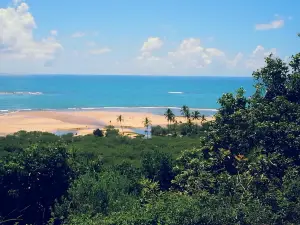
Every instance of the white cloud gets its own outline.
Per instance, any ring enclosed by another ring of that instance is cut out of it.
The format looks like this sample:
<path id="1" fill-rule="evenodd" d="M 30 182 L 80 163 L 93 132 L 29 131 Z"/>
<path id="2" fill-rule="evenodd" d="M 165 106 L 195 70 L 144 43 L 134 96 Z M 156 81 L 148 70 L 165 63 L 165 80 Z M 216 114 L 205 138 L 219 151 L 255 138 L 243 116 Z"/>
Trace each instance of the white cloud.
<path id="1" fill-rule="evenodd" d="M 163 41 L 158 37 L 149 37 L 143 44 L 143 45 L 141 49 L 142 52 L 150 52 L 154 50 L 159 49 L 162 47 L 163 43 Z"/>
<path id="2" fill-rule="evenodd" d="M 35 40 L 33 36 L 33 31 L 37 28 L 35 20 L 31 13 L 29 11 L 29 7 L 26 3 L 18 1 L 14 1 L 15 7 L 0 8 L 0 22 L 1 26 L 0 33 L 0 51 L 1 59 L 38 59 L 43 61 L 47 61 L 46 65 L 49 65 L 49 61 L 53 61 L 56 57 L 59 52 L 63 49 L 62 45 L 52 36 L 46 37 L 40 40 Z"/>
<path id="3" fill-rule="evenodd" d="M 276 48 L 272 48 L 268 50 L 267 50 L 262 46 L 260 45 L 259 44 L 245 62 L 245 66 L 250 69 L 255 70 L 265 65 L 265 57 L 269 56 L 272 52 L 273 55 L 276 55 L 277 51 Z"/>
<path id="4" fill-rule="evenodd" d="M 228 59 L 228 57 L 226 57 L 226 62 L 227 68 L 234 70 L 238 69 L 242 71 L 250 71 L 250 72 L 258 69 L 264 66 L 265 64 L 265 58 L 271 54 L 271 53 L 275 56 L 277 56 L 277 50 L 276 48 L 266 49 L 262 46 L 258 45 L 251 53 L 246 55 L 241 52 L 240 52 L 232 59 Z"/>
<path id="5" fill-rule="evenodd" d="M 255 29 L 258 30 L 263 30 L 278 29 L 284 26 L 284 20 L 282 19 L 278 19 L 280 20 L 274 20 L 269 23 L 257 24 L 255 25 Z"/>
<path id="6" fill-rule="evenodd" d="M 180 45 L 176 51 L 170 52 L 168 53 L 168 57 L 174 67 L 174 63 L 175 64 L 183 66 L 188 67 L 202 68 L 212 63 L 212 61 L 216 58 L 220 57 L 224 57 L 226 55 L 221 50 L 214 48 L 205 48 L 205 47 L 201 45 L 201 43 L 200 39 L 194 38 L 190 38 L 183 40 Z"/>
<path id="7" fill-rule="evenodd" d="M 265 57 L 269 56 L 270 52 L 276 55 L 276 48 L 266 49 L 259 44 L 250 54 L 239 52 L 232 58 L 227 55 L 221 50 L 217 48 L 209 48 L 203 45 L 200 39 L 196 38 L 186 38 L 179 44 L 178 48 L 173 51 L 168 52 L 166 55 L 159 57 L 154 56 L 151 52 L 143 52 L 138 58 L 139 66 L 150 73 L 157 74 L 209 74 L 213 71 L 218 74 L 226 73 L 232 75 L 236 73 L 242 75 L 246 73 L 250 73 L 255 70 L 265 65 Z"/>
<path id="8" fill-rule="evenodd" d="M 93 49 L 88 52 L 93 55 L 98 55 L 106 53 L 111 52 L 111 49 L 107 48 L 102 48 L 98 49 Z"/>
<path id="9" fill-rule="evenodd" d="M 218 69 L 221 64 L 225 67 L 226 59 L 225 53 L 223 51 L 216 48 L 208 48 L 203 46 L 199 38 L 188 38 L 181 41 L 177 48 L 162 55 L 158 57 L 152 52 L 146 51 L 141 53 L 136 62 L 135 68 L 139 69 L 139 72 L 143 74 L 172 74 L 174 75 L 179 74 L 183 75 L 184 74 L 204 74 L 202 73 L 210 74 L 206 71 L 208 71 L 216 65 Z"/>
<path id="10" fill-rule="evenodd" d="M 184 39 L 180 44 L 176 50 L 168 52 L 166 56 L 160 57 L 153 55 L 153 51 L 160 48 L 163 44 L 160 38 L 148 38 L 148 39 L 141 48 L 142 54 L 136 58 L 139 60 L 143 60 L 143 65 L 149 66 L 149 63 L 145 63 L 145 61 L 156 63 L 160 63 L 160 66 L 169 67 L 173 69 L 178 68 L 182 69 L 187 68 L 202 68 L 212 63 L 213 60 L 217 58 L 222 58 L 226 55 L 220 50 L 215 48 L 204 48 L 201 44 L 200 39 L 192 38 Z"/>
<path id="11" fill-rule="evenodd" d="M 289 56 L 285 56 L 283 59 L 284 62 L 288 64 L 291 62 L 291 57 Z"/>
<path id="12" fill-rule="evenodd" d="M 85 36 L 86 34 L 83 32 L 76 32 L 72 34 L 71 37 L 74 38 L 80 38 Z"/>
<path id="13" fill-rule="evenodd" d="M 151 61 L 156 60 L 160 60 L 160 58 L 158 57 L 153 56 L 151 52 L 142 52 L 140 56 L 137 57 L 138 60 L 147 60 Z"/>
<path id="14" fill-rule="evenodd" d="M 58 35 L 58 31 L 56 30 L 51 30 L 50 33 L 51 35 L 56 36 Z"/>
<path id="15" fill-rule="evenodd" d="M 143 45 L 140 50 L 141 51 L 141 55 L 136 58 L 139 60 L 147 60 L 151 61 L 156 60 L 161 60 L 159 59 L 161 58 L 152 56 L 152 52 L 159 49 L 163 46 L 163 41 L 158 37 L 149 37 L 143 44 Z"/>
<path id="16" fill-rule="evenodd" d="M 243 53 L 239 52 L 234 58 L 233 60 L 227 60 L 226 62 L 229 67 L 233 68 L 237 66 L 238 66 L 238 64 L 242 61 L 244 57 Z"/>

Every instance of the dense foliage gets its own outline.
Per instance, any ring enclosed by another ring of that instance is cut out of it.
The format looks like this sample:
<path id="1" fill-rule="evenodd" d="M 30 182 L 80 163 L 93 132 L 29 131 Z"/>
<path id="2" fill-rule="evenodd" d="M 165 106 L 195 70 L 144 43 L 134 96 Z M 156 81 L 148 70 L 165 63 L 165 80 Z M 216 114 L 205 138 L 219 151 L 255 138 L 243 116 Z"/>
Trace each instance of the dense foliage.
<path id="1" fill-rule="evenodd" d="M 0 223 L 11 224 L 67 224 L 71 225 L 160 224 L 174 225 L 211 224 L 300 224 L 300 53 L 292 57 L 289 64 L 271 56 L 266 58 L 266 66 L 254 72 L 253 76 L 256 81 L 256 92 L 249 98 L 245 97 L 245 91 L 241 88 L 234 94 L 225 94 L 219 99 L 220 109 L 216 114 L 214 122 L 204 123 L 201 127 L 192 122 L 202 117 L 199 113 L 189 111 L 187 106 L 182 107 L 182 114 L 186 119 L 186 123 L 178 124 L 171 110 L 166 111 L 165 116 L 169 123 L 167 127 L 152 127 L 152 139 L 122 137 L 113 127 L 108 127 L 105 134 L 100 130 L 95 130 L 94 135 L 79 137 L 68 135 L 60 137 L 46 133 L 33 132 L 29 133 L 21 132 L 0 139 Z M 122 117 L 118 117 L 118 121 L 122 124 Z M 148 120 L 145 127 L 152 123 Z"/>

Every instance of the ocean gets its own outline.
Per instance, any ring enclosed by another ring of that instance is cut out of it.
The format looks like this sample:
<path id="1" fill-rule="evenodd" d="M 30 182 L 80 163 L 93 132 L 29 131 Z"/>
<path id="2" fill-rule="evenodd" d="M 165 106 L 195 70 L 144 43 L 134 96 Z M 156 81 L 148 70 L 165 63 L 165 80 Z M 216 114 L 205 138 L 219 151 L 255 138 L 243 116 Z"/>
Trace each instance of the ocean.
<path id="1" fill-rule="evenodd" d="M 240 87 L 244 88 L 249 97 L 254 91 L 252 77 L 209 77 L 175 76 L 121 76 L 103 75 L 99 76 L 77 75 L 12 75 L 8 76 L 0 76 L 0 112 L 5 113 L 13 111 L 28 110 L 102 110 L 125 111 L 141 111 L 162 114 L 167 107 L 171 107 L 177 115 L 181 106 L 186 105 L 193 109 L 197 109 L 206 115 L 213 115 L 219 107 L 217 100 L 224 93 L 233 92 Z"/>

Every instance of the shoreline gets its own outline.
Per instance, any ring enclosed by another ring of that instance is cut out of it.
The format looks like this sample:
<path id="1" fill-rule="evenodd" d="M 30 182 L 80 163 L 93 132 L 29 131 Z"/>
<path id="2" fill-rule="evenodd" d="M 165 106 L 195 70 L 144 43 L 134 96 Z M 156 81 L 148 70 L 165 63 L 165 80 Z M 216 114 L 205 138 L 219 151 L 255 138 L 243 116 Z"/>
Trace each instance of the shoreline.
<path id="1" fill-rule="evenodd" d="M 30 111 L 34 112 L 41 111 L 51 111 L 64 112 L 71 111 L 69 112 L 78 111 L 112 111 L 116 110 L 122 112 L 123 109 L 125 113 L 126 112 L 141 112 L 138 110 L 148 110 L 146 109 L 153 110 L 158 109 L 165 110 L 169 108 L 169 109 L 176 110 L 181 110 L 181 107 L 171 106 L 105 106 L 101 107 L 72 107 L 57 109 L 46 108 L 36 109 L 27 108 L 19 109 L 0 109 L 0 115 L 3 114 L 7 113 L 20 112 L 25 112 Z M 218 112 L 218 109 L 210 108 L 199 108 L 191 107 L 190 110 L 195 111 L 195 110 L 207 112 Z M 131 110 L 132 111 L 127 111 L 127 110 Z"/>
<path id="2" fill-rule="evenodd" d="M 93 110 L 55 111 L 28 111 L 19 111 L 0 114 L 0 136 L 5 136 L 21 130 L 30 131 L 40 131 L 54 133 L 61 131 L 76 131 L 76 135 L 83 135 L 90 134 L 97 128 L 103 129 L 106 125 L 111 125 L 120 130 L 121 125 L 117 121 L 117 116 L 121 114 L 124 118 L 122 125 L 124 129 L 124 133 L 134 133 L 134 129 L 144 129 L 143 120 L 146 116 L 151 120 L 153 126 L 159 125 L 162 126 L 167 126 L 168 123 L 164 115 L 160 115 L 149 112 L 131 112 L 129 111 L 123 112 L 112 110 Z M 185 118 L 177 116 L 178 122 L 185 122 Z M 212 116 L 206 117 L 207 121 L 214 120 Z M 200 124 L 200 121 L 196 122 Z"/>

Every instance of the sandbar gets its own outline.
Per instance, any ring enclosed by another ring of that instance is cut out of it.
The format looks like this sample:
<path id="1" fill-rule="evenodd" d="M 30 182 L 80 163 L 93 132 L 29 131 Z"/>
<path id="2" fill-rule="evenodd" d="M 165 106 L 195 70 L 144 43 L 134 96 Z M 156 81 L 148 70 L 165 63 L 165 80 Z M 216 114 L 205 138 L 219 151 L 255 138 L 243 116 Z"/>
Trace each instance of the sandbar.
<path id="1" fill-rule="evenodd" d="M 26 111 L 16 112 L 4 114 L 0 114 L 0 136 L 5 136 L 9 134 L 12 134 L 21 130 L 30 131 L 38 131 L 56 133 L 54 132 L 68 130 L 76 131 L 76 135 L 85 135 L 90 134 L 97 128 L 103 128 L 107 125 L 111 125 L 121 130 L 121 126 L 117 119 L 120 114 L 124 119 L 122 126 L 125 133 L 129 134 L 133 132 L 133 129 L 139 128 L 144 128 L 143 122 L 146 116 L 151 120 L 152 125 L 158 125 L 165 126 L 169 123 L 164 116 L 150 113 L 138 112 L 125 112 L 103 111 L 97 111 Z M 182 117 L 176 117 L 177 121 L 186 122 L 186 119 Z M 213 117 L 206 117 L 207 121 L 213 120 Z M 200 124 L 200 120 L 196 122 Z"/>

